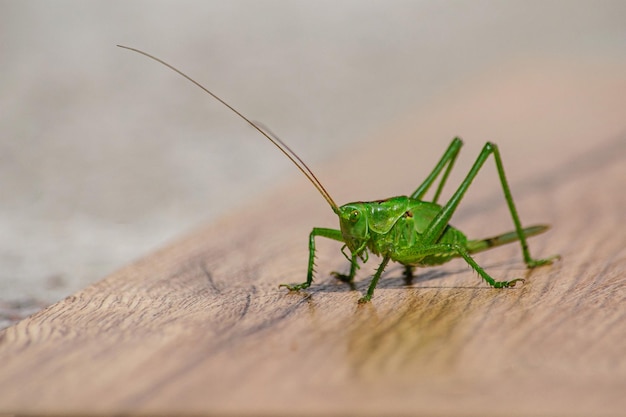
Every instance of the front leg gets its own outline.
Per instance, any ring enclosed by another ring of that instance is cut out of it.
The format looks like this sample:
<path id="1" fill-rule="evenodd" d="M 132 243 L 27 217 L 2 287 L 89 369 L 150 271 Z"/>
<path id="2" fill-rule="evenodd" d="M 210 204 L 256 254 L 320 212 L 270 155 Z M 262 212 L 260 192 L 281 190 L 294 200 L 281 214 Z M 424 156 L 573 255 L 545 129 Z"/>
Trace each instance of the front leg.
<path id="1" fill-rule="evenodd" d="M 315 237 L 319 236 L 343 242 L 343 237 L 340 230 L 324 228 L 313 228 L 309 237 L 309 260 L 308 265 L 307 280 L 300 284 L 280 284 L 278 288 L 284 287 L 291 291 L 298 291 L 302 289 L 305 289 L 311 286 L 313 279 L 315 255 Z"/>
<path id="2" fill-rule="evenodd" d="M 386 255 L 383 259 L 376 272 L 373 277 L 369 287 L 368 288 L 366 295 L 359 299 L 358 302 L 360 304 L 368 303 L 371 299 L 378 282 L 386 266 L 390 260 L 390 256 Z"/>

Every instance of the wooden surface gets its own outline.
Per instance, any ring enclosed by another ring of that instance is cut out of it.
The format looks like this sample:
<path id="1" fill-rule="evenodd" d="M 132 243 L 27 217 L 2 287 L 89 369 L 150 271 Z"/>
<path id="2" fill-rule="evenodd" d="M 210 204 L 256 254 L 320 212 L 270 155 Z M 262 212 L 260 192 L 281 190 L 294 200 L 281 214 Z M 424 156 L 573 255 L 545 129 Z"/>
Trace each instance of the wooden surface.
<path id="1" fill-rule="evenodd" d="M 380 198 L 412 191 L 438 158 L 453 135 L 461 134 L 467 142 L 450 184 L 457 184 L 487 138 L 498 143 L 523 223 L 552 223 L 551 231 L 529 241 L 534 256 L 562 254 L 561 262 L 526 273 L 518 247 L 510 245 L 475 257 L 496 279 L 527 278 L 525 284 L 509 290 L 489 289 L 460 259 L 441 267 L 420 270 L 414 284 L 405 286 L 400 266 L 390 265 L 369 305 L 356 305 L 376 265 L 374 258 L 359 271 L 357 292 L 329 277 L 329 271 L 347 268 L 338 243 L 320 241 L 317 280 L 309 292 L 293 295 L 277 288 L 278 283 L 302 281 L 306 275 L 307 235 L 312 226 L 335 227 L 336 222 L 321 197 L 299 177 L 239 209 L 217 223 L 201 229 L 0 333 L 0 412 L 40 414 L 153 414 L 318 415 L 551 415 L 583 416 L 626 415 L 626 325 L 625 314 L 626 230 L 624 226 L 626 163 L 626 91 L 622 73 L 590 68 L 573 72 L 554 64 L 540 73 L 515 72 L 483 78 L 398 122 L 364 146 L 340 154 L 335 161 L 314 169 L 338 202 Z M 491 160 L 454 217 L 454 224 L 474 238 L 512 229 Z"/>

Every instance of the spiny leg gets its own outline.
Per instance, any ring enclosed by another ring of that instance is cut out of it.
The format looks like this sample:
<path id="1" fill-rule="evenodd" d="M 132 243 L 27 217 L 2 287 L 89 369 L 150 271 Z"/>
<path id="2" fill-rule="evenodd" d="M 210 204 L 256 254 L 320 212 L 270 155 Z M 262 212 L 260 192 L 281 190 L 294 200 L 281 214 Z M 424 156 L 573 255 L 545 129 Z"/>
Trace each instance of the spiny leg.
<path id="1" fill-rule="evenodd" d="M 437 244 L 419 247 L 411 249 L 410 254 L 413 258 L 427 259 L 432 256 L 441 257 L 442 261 L 439 263 L 443 263 L 452 258 L 459 256 L 463 258 L 490 286 L 497 288 L 513 287 L 517 281 L 525 281 L 522 279 L 516 279 L 509 281 L 497 281 L 490 276 L 483 268 L 479 266 L 473 258 L 469 254 L 467 248 L 461 245 L 452 243 L 440 243 Z M 428 263 L 433 265 L 436 263 Z"/>
<path id="2" fill-rule="evenodd" d="M 442 157 L 433 170 L 419 187 L 411 194 L 411 198 L 423 200 L 424 193 L 425 194 L 444 168 L 446 168 L 443 176 L 440 181 L 434 196 L 432 202 L 436 203 L 446 182 L 451 170 L 463 144 L 462 140 L 456 136 L 452 141 Z"/>
<path id="3" fill-rule="evenodd" d="M 514 287 L 517 282 L 524 282 L 524 279 L 518 278 L 514 279 L 510 281 L 497 281 L 492 278 L 486 271 L 475 262 L 473 258 L 468 254 L 466 250 L 459 245 L 451 245 L 451 249 L 458 253 L 489 285 L 495 288 L 505 288 Z"/>
<path id="4" fill-rule="evenodd" d="M 457 190 L 424 232 L 422 239 L 425 244 L 431 244 L 437 242 L 443 233 L 465 193 L 484 163 L 491 154 L 493 154 L 506 201 L 510 211 L 521 246 L 525 263 L 529 268 L 552 263 L 556 256 L 545 259 L 533 259 L 530 255 L 526 240 L 504 171 L 499 151 L 496 145 L 490 142 L 487 142 L 466 177 Z"/>
<path id="5" fill-rule="evenodd" d="M 359 299 L 357 303 L 362 304 L 370 301 L 373 294 L 378 281 L 390 259 L 390 256 L 386 255 L 383 259 L 376 272 L 373 277 L 369 287 L 368 288 L 366 295 Z"/>
<path id="6" fill-rule="evenodd" d="M 313 279 L 315 255 L 315 237 L 319 236 L 343 242 L 343 237 L 340 230 L 324 228 L 313 228 L 309 237 L 309 257 L 307 279 L 304 283 L 298 284 L 280 284 L 278 288 L 285 287 L 291 291 L 297 291 L 308 288 L 312 283 Z"/>

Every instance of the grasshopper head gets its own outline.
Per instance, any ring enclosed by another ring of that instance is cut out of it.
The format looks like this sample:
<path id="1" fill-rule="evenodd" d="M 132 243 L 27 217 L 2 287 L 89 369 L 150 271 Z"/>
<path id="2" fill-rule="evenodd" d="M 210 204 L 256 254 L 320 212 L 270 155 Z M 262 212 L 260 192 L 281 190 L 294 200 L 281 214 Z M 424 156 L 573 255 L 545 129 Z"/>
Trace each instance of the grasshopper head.
<path id="1" fill-rule="evenodd" d="M 340 207 L 339 210 L 340 227 L 345 243 L 352 253 L 363 249 L 365 243 L 369 238 L 369 232 L 367 211 L 365 206 L 361 203 L 351 203 Z"/>

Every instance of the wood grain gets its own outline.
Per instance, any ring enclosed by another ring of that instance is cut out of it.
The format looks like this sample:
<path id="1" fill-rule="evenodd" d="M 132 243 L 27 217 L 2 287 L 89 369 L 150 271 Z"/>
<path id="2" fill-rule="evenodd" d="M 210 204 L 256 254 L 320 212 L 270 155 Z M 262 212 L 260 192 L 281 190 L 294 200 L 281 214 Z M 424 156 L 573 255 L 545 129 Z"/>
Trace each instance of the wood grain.
<path id="1" fill-rule="evenodd" d="M 38 414 L 81 414 L 392 415 L 557 415 L 578 416 L 625 415 L 626 405 L 626 332 L 625 309 L 626 235 L 624 226 L 626 163 L 624 71 L 585 69 L 575 72 L 551 63 L 538 72 L 521 71 L 487 76 L 394 124 L 360 149 L 350 150 L 316 171 L 337 201 L 371 199 L 410 192 L 426 174 L 454 134 L 463 133 L 467 143 L 451 183 L 457 183 L 486 139 L 498 142 L 524 224 L 551 222 L 553 230 L 530 241 L 534 256 L 563 255 L 561 262 L 526 272 L 517 246 L 511 245 L 478 255 L 476 260 L 498 279 L 527 278 L 525 284 L 509 290 L 488 289 L 460 259 L 441 267 L 421 270 L 413 285 L 405 285 L 398 265 L 388 268 L 370 304 L 359 307 L 356 302 L 376 264 L 373 259 L 359 272 L 356 292 L 329 277 L 329 271 L 347 268 L 338 243 L 320 241 L 317 280 L 309 292 L 293 295 L 277 288 L 278 283 L 302 281 L 306 272 L 306 240 L 311 226 L 335 226 L 333 216 L 314 190 L 298 178 L 212 224 L 131 265 L 0 333 L 0 412 Z M 490 161 L 454 218 L 454 224 L 474 238 L 512 229 L 493 167 Z"/>

